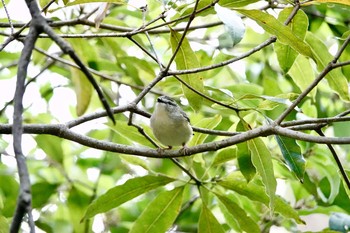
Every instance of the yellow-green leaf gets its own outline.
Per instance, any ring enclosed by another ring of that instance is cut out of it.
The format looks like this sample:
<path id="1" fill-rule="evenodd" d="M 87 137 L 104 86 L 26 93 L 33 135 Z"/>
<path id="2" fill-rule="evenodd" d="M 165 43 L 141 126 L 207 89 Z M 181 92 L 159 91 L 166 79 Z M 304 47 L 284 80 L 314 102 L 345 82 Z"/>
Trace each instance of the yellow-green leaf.
<path id="1" fill-rule="evenodd" d="M 176 66 L 178 70 L 184 70 L 201 67 L 196 55 L 193 51 L 187 39 L 185 37 L 176 55 L 175 60 Z M 203 78 L 200 73 L 181 75 L 182 80 L 190 86 L 196 90 L 202 93 L 204 92 Z M 189 102 L 191 106 L 195 111 L 199 110 L 202 104 L 203 98 L 188 88 L 184 85 L 182 85 L 184 95 L 185 95 Z M 171 29 L 171 46 L 174 53 L 179 44 L 180 40 L 182 36 L 181 34 Z"/>
<path id="2" fill-rule="evenodd" d="M 64 154 L 62 146 L 62 140 L 61 138 L 48 135 L 40 134 L 42 135 L 37 135 L 35 138 L 36 144 L 37 142 L 38 147 L 44 151 L 46 155 L 55 161 L 61 164 L 63 163 Z"/>
<path id="3" fill-rule="evenodd" d="M 292 47 L 287 44 L 284 44 L 278 41 L 274 44 L 274 49 L 275 49 L 278 61 L 281 68 L 284 72 L 288 72 L 289 68 L 290 69 L 298 55 L 298 54 Z M 300 9 L 296 15 L 295 15 L 293 19 L 288 25 L 296 36 L 301 39 L 304 40 L 308 27 L 309 24 L 307 15 L 301 10 Z M 279 21 L 283 23 L 288 18 L 291 13 L 293 9 L 294 8 L 286 8 L 280 12 L 278 18 Z"/>
<path id="4" fill-rule="evenodd" d="M 245 211 L 236 203 L 230 199 L 222 195 L 216 194 L 216 195 L 220 201 L 225 207 L 229 213 L 230 213 L 237 222 L 242 230 L 246 232 L 252 233 L 256 232 L 256 233 L 260 232 L 260 229 L 258 225 L 253 219 L 249 217 Z"/>
<path id="5" fill-rule="evenodd" d="M 213 214 L 203 202 L 201 212 L 199 217 L 198 228 L 198 233 L 223 233 L 225 232 L 220 224 Z"/>
<path id="6" fill-rule="evenodd" d="M 306 35 L 306 41 L 310 46 L 314 55 L 313 56 L 317 63 L 318 70 L 322 70 L 333 60 L 333 56 L 330 54 L 326 45 L 314 35 L 309 31 Z M 334 69 L 328 73 L 325 77 L 328 81 L 329 85 L 340 97 L 342 99 L 346 101 L 350 101 L 347 78 L 342 73 L 341 69 Z"/>
<path id="7" fill-rule="evenodd" d="M 138 177 L 131 179 L 127 181 L 123 184 L 115 187 L 109 190 L 104 194 L 96 199 L 88 208 L 85 214 L 84 219 L 92 217 L 99 213 L 102 213 L 114 208 L 142 194 L 161 186 L 163 186 L 175 180 L 169 177 L 159 176 L 145 176 L 143 177 Z"/>
<path id="8" fill-rule="evenodd" d="M 313 0 L 315 1 L 307 2 L 304 4 L 307 5 L 317 3 L 336 3 L 350 6 L 350 0 Z"/>
<path id="9" fill-rule="evenodd" d="M 302 55 L 299 55 L 290 69 L 288 73 L 292 78 L 295 83 L 299 88 L 302 91 L 306 89 L 313 81 L 315 77 L 315 75 L 312 67 L 310 63 L 309 59 Z M 309 94 L 313 99 L 315 98 L 316 94 L 316 88 L 314 88 Z"/>
<path id="10" fill-rule="evenodd" d="M 93 90 L 92 86 L 89 81 L 83 73 L 75 68 L 71 68 L 71 80 L 72 80 L 76 96 L 76 102 L 77 100 L 76 108 L 76 112 L 78 116 L 80 116 L 84 114 L 89 106 Z"/>
<path id="11" fill-rule="evenodd" d="M 10 227 L 10 223 L 9 222 L 4 216 L 0 215 L 0 233 L 4 233 L 9 232 Z"/>
<path id="12" fill-rule="evenodd" d="M 181 208 L 184 187 L 182 186 L 169 191 L 163 192 L 158 195 L 146 208 L 135 222 L 129 233 L 140 233 L 138 232 L 147 233 L 162 233 L 167 231 L 172 225 L 179 213 Z"/>
<path id="13" fill-rule="evenodd" d="M 196 123 L 194 126 L 202 128 L 210 129 L 214 129 L 221 121 L 222 119 L 221 115 L 216 115 L 216 116 L 209 118 L 204 118 L 197 122 Z M 202 144 L 209 135 L 208 134 L 196 133 L 195 133 L 189 145 L 192 146 Z"/>
<path id="14" fill-rule="evenodd" d="M 236 158 L 237 150 L 236 148 L 228 147 L 229 148 L 225 148 L 216 153 L 211 165 L 211 167 L 216 167 L 221 164 L 225 163 L 232 160 Z"/>
<path id="15" fill-rule="evenodd" d="M 271 210 L 275 209 L 274 208 L 274 200 L 277 183 L 274 174 L 272 159 L 270 152 L 264 143 L 261 138 L 254 138 L 256 139 L 249 140 L 248 143 L 248 147 L 251 153 L 252 159 L 252 161 L 257 171 L 260 175 L 262 179 L 263 185 L 264 183 L 266 193 L 270 200 L 269 205 Z"/>
<path id="16" fill-rule="evenodd" d="M 71 1 L 66 4 L 66 6 L 78 5 L 79 4 L 94 3 L 99 2 L 103 3 L 107 3 L 122 4 L 126 4 L 126 1 L 124 0 L 74 0 L 76 1 Z"/>
<path id="17" fill-rule="evenodd" d="M 269 33 L 276 36 L 281 42 L 290 46 L 299 53 L 312 58 L 313 55 L 309 46 L 301 39 L 296 36 L 293 32 L 290 27 L 286 26 L 271 15 L 263 12 L 259 10 L 236 10 L 246 16 L 257 22 L 261 27 Z"/>
<path id="18" fill-rule="evenodd" d="M 218 182 L 219 185 L 225 188 L 233 191 L 248 198 L 253 201 L 257 201 L 263 203 L 267 206 L 269 205 L 269 199 L 263 187 L 253 182 L 247 183 L 245 179 L 237 172 L 232 173 L 223 179 L 222 181 Z M 283 216 L 287 218 L 293 218 L 298 224 L 303 222 L 299 217 L 298 212 L 295 210 L 280 197 L 275 195 L 275 211 L 279 213 Z"/>

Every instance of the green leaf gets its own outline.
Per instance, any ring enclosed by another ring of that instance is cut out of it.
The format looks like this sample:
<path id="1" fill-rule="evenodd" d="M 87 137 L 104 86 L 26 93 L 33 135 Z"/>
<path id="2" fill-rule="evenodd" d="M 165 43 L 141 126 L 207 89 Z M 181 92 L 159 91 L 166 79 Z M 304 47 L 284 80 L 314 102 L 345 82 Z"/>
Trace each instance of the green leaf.
<path id="1" fill-rule="evenodd" d="M 249 151 L 247 142 L 243 142 L 236 145 L 237 147 L 237 155 L 238 165 L 241 172 L 248 182 L 252 180 L 254 177 L 256 173 L 256 169 L 253 164 L 252 161 L 251 156 L 251 152 Z M 243 132 L 249 130 L 247 123 L 241 120 L 238 124 L 237 127 L 237 131 L 239 132 Z"/>
<path id="2" fill-rule="evenodd" d="M 85 214 L 84 219 L 92 217 L 99 213 L 102 213 L 114 208 L 140 195 L 156 188 L 160 186 L 163 186 L 175 180 L 174 179 L 162 176 L 145 176 L 143 177 L 139 177 L 131 179 L 127 181 L 123 184 L 115 187 L 109 190 L 104 194 L 96 199 L 88 208 Z"/>
<path id="3" fill-rule="evenodd" d="M 217 13 L 217 15 L 222 22 L 223 22 L 225 26 L 226 32 L 229 36 L 231 40 L 231 47 L 235 45 L 241 41 L 244 35 L 245 31 L 245 26 L 242 20 L 235 12 L 228 9 L 224 7 L 222 7 L 218 4 L 215 4 L 214 8 Z"/>
<path id="4" fill-rule="evenodd" d="M 274 200 L 277 183 L 274 174 L 272 161 L 272 157 L 269 151 L 264 143 L 261 138 L 256 138 L 251 140 L 250 140 L 246 143 L 248 143 L 248 147 L 251 153 L 252 159 L 252 161 L 257 171 L 260 175 L 262 179 L 262 181 L 265 187 L 266 193 L 268 196 L 270 200 L 270 204 L 269 206 L 272 211 L 274 208 Z"/>
<path id="5" fill-rule="evenodd" d="M 208 118 L 204 118 L 194 124 L 194 126 L 202 128 L 210 129 L 214 129 L 220 123 L 222 119 L 221 115 L 215 115 L 214 117 Z M 190 144 L 190 146 L 202 144 L 209 135 L 207 134 L 197 133 L 196 132 L 191 140 Z"/>
<path id="6" fill-rule="evenodd" d="M 252 162 L 251 157 L 251 152 L 249 151 L 247 142 L 244 142 L 237 144 L 237 159 L 239 168 L 244 177 L 246 178 L 247 182 L 251 181 L 254 177 L 256 173 L 256 169 Z"/>
<path id="7" fill-rule="evenodd" d="M 32 204 L 33 208 L 40 208 L 44 206 L 48 201 L 52 194 L 58 193 L 56 191 L 56 190 L 59 185 L 60 184 L 52 184 L 45 182 L 39 182 L 41 183 L 37 183 L 33 184 L 31 189 L 32 193 Z"/>
<path id="8" fill-rule="evenodd" d="M 236 158 L 237 150 L 238 149 L 234 148 L 229 147 L 221 150 L 217 153 L 216 153 L 212 163 L 211 166 L 211 167 L 215 167 L 219 165 L 227 162 L 232 160 Z"/>
<path id="9" fill-rule="evenodd" d="M 276 52 L 277 58 L 280 66 L 285 73 L 290 69 L 294 62 L 297 57 L 298 53 L 288 45 L 282 43 L 278 41 L 276 41 L 275 45 L 274 43 L 274 48 Z M 288 27 L 290 27 L 292 32 L 299 38 L 303 40 L 304 40 L 308 27 L 308 18 L 306 14 L 301 10 L 300 9 L 296 15 L 295 15 L 293 19 L 288 25 Z M 293 9 L 294 8 L 286 8 L 280 12 L 278 18 L 279 21 L 284 23 L 291 13 Z"/>
<path id="10" fill-rule="evenodd" d="M 66 4 L 66 6 L 70 6 L 80 4 L 92 3 L 97 2 L 102 2 L 118 4 L 126 4 L 126 1 L 124 0 L 74 0 L 76 1 L 71 1 Z"/>
<path id="11" fill-rule="evenodd" d="M 7 233 L 11 231 L 9 231 L 10 227 L 10 224 L 8 220 L 3 216 L 0 215 L 0 233 Z"/>
<path id="12" fill-rule="evenodd" d="M 147 160 L 145 160 L 140 157 L 132 155 L 122 154 L 121 153 L 120 158 L 128 164 L 130 164 L 134 165 L 139 166 L 146 170 L 151 171 L 151 169 L 148 165 Z"/>
<path id="13" fill-rule="evenodd" d="M 314 0 L 310 2 L 306 2 L 306 5 L 310 4 L 314 4 L 316 1 L 316 4 L 321 3 L 336 3 L 350 6 L 350 1 L 348 0 Z"/>
<path id="14" fill-rule="evenodd" d="M 263 12 L 259 10 L 236 10 L 239 12 L 255 21 L 264 29 L 269 33 L 276 36 L 283 44 L 288 44 L 292 48 L 298 52 L 308 57 L 313 57 L 313 53 L 311 51 L 310 47 L 301 39 L 296 36 L 293 32 L 290 27 L 286 26 L 271 15 Z"/>
<path id="15" fill-rule="evenodd" d="M 83 115 L 86 111 L 89 106 L 93 90 L 93 88 L 86 76 L 79 70 L 75 68 L 71 68 L 71 77 L 75 91 L 77 104 L 76 105 L 76 114 L 79 116 Z"/>
<path id="16" fill-rule="evenodd" d="M 178 70 L 185 70 L 200 67 L 200 64 L 195 53 L 193 51 L 187 39 L 185 37 L 180 48 L 175 57 L 176 66 Z M 190 86 L 196 90 L 202 93 L 204 92 L 203 78 L 200 73 L 181 75 L 182 80 Z M 199 96 L 187 87 L 182 85 L 184 95 L 185 95 L 189 102 L 191 106 L 195 111 L 199 110 L 202 104 L 203 98 Z M 182 35 L 174 30 L 171 30 L 171 36 L 170 41 L 174 53 L 179 44 Z"/>
<path id="17" fill-rule="evenodd" d="M 248 5 L 252 3 L 258 2 L 260 0 L 234 0 L 236 1 L 228 0 L 220 0 L 220 4 L 223 6 L 228 7 L 242 7 Z"/>
<path id="18" fill-rule="evenodd" d="M 239 194 L 245 196 L 251 200 L 260 202 L 268 206 L 270 201 L 263 187 L 254 183 L 254 182 L 247 183 L 243 177 L 237 173 L 232 173 L 221 181 L 218 182 L 218 186 L 219 185 L 230 190 L 234 191 Z M 294 219 L 298 224 L 303 222 L 299 217 L 298 213 L 288 204 L 284 200 L 278 196 L 275 196 L 275 201 L 274 210 L 279 213 L 285 217 Z"/>
<path id="19" fill-rule="evenodd" d="M 167 231 L 172 225 L 179 213 L 181 208 L 184 186 L 181 186 L 170 191 L 162 192 L 149 204 L 136 221 L 130 231 L 130 233 L 136 233 L 140 232 L 147 233 L 162 233 Z"/>
<path id="20" fill-rule="evenodd" d="M 296 99 L 299 95 L 295 93 L 288 93 L 284 94 L 280 94 L 275 96 L 270 96 L 264 95 L 258 96 L 263 99 L 265 99 L 258 106 L 260 110 L 271 110 L 282 104 L 288 106 L 290 106 L 292 103 L 291 99 L 292 100 Z M 297 106 L 295 109 L 296 111 L 300 111 L 300 110 Z"/>
<path id="21" fill-rule="evenodd" d="M 202 203 L 202 207 L 201 212 L 199 217 L 198 228 L 198 233 L 222 233 L 226 232 L 224 230 L 218 221 L 212 213 L 205 204 L 206 203 Z"/>
<path id="22" fill-rule="evenodd" d="M 37 142 L 38 147 L 44 151 L 46 155 L 55 161 L 61 164 L 62 164 L 64 156 L 64 153 L 62 147 L 62 139 L 54 136 L 46 135 L 37 135 L 35 138 L 36 144 Z"/>
<path id="23" fill-rule="evenodd" d="M 14 179 L 14 175 L 6 175 L 3 171 L 1 172 L 0 173 L 0 181 L 1 179 L 0 186 L 0 200 L 1 204 L 0 214 L 6 217 L 12 217 L 16 208 L 17 198 L 19 190 L 19 185 L 15 178 Z"/>
<path id="24" fill-rule="evenodd" d="M 226 197 L 218 194 L 216 194 L 216 195 L 220 201 L 237 222 L 242 230 L 243 231 L 251 233 L 258 232 L 256 233 L 260 232 L 260 229 L 258 225 L 253 219 L 249 217 L 245 211 L 237 204 L 233 201 Z"/>
<path id="25" fill-rule="evenodd" d="M 301 91 L 305 90 L 313 81 L 315 76 L 314 72 L 309 60 L 305 56 L 299 55 L 290 69 L 288 73 L 292 78 Z M 314 88 L 309 94 L 313 99 L 315 98 L 316 94 L 316 88 Z"/>
<path id="26" fill-rule="evenodd" d="M 138 128 L 128 125 L 128 123 L 124 121 L 118 121 L 118 124 L 116 125 L 111 124 L 113 123 L 107 123 L 107 124 L 113 131 L 117 133 L 121 136 L 129 140 L 131 144 L 132 143 L 137 143 L 141 145 L 143 145 L 154 148 L 153 144 L 142 135 L 137 129 Z"/>
<path id="27" fill-rule="evenodd" d="M 302 183 L 303 181 L 305 170 L 305 159 L 304 159 L 300 148 L 294 139 L 282 136 L 276 135 L 275 137 L 279 146 L 283 156 L 288 166 L 295 174 Z"/>
<path id="28" fill-rule="evenodd" d="M 87 194 L 73 186 L 69 191 L 69 194 L 67 200 L 67 205 L 69 212 L 70 217 L 69 218 L 69 222 L 73 225 L 74 229 L 73 233 L 74 232 L 84 232 L 84 231 L 88 225 L 81 223 L 80 221 L 85 212 L 88 205 L 90 204 L 91 200 L 91 196 Z"/>
<path id="29" fill-rule="evenodd" d="M 71 67 L 70 70 L 71 74 L 71 78 L 75 92 L 77 101 L 76 108 L 76 112 L 79 117 L 84 114 L 89 106 L 94 89 L 92 85 L 86 76 L 83 72 L 76 68 Z M 94 68 L 96 70 L 95 65 L 99 58 L 99 55 L 95 46 L 91 46 L 86 40 L 78 40 L 70 39 L 69 42 L 72 46 L 75 52 L 79 57 L 85 66 Z"/>
<path id="30" fill-rule="evenodd" d="M 313 34 L 309 31 L 306 36 L 306 41 L 310 46 L 314 55 L 313 56 L 317 63 L 318 70 L 320 71 L 324 69 L 328 64 L 330 62 L 333 60 L 333 56 L 329 52 L 327 46 Z M 325 77 L 328 81 L 329 85 L 340 97 L 342 99 L 346 101 L 350 101 L 348 86 L 347 80 L 340 69 L 334 69 L 328 73 Z"/>
<path id="31" fill-rule="evenodd" d="M 39 48 L 44 51 L 48 51 L 53 42 L 54 41 L 48 38 L 42 38 L 36 42 L 36 47 Z M 33 56 L 32 60 L 35 65 L 37 65 L 42 62 L 44 62 L 48 59 L 47 58 L 44 54 L 40 53 L 33 53 Z"/>

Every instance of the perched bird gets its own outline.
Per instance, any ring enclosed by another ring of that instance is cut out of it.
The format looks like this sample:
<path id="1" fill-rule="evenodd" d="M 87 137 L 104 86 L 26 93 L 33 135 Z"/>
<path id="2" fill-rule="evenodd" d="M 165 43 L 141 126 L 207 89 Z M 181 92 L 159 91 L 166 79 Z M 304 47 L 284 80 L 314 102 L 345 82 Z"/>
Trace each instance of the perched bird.
<path id="1" fill-rule="evenodd" d="M 153 113 L 150 120 L 150 125 L 152 129 L 154 135 L 162 144 L 166 146 L 170 149 L 174 146 L 183 146 L 183 149 L 186 149 L 186 143 L 192 138 L 193 132 L 189 119 L 185 112 L 181 109 L 174 100 L 167 96 L 159 96 Z"/>

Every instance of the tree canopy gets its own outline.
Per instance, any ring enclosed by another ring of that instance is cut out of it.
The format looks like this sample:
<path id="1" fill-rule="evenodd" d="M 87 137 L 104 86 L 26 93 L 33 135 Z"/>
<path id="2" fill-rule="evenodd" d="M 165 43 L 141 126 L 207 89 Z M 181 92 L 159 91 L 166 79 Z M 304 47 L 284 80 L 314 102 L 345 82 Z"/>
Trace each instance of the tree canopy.
<path id="1" fill-rule="evenodd" d="M 200 232 L 244 232 L 303 231 L 346 232 L 350 225 L 350 157 L 349 92 L 350 62 L 350 2 L 346 0 L 285 1 L 269 0 L 206 0 L 178 1 L 160 0 L 138 1 L 115 0 L 111 1 L 75 0 L 67 1 L 29 0 L 15 7 L 29 10 L 31 18 L 28 22 L 13 17 L 14 0 L 3 1 L 1 6 L 0 37 L 0 232 Z M 190 118 L 194 133 L 185 151 L 180 147 L 167 150 L 153 135 L 149 122 L 157 97 L 162 95 L 173 97 Z M 318 214 L 319 228 L 310 228 L 312 214 Z"/>

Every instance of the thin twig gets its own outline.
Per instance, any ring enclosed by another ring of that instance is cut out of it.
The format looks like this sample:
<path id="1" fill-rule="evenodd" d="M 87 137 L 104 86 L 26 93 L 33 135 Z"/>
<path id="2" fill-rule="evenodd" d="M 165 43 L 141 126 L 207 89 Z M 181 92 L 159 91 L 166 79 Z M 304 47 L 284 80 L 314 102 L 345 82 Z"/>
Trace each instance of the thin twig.
<path id="1" fill-rule="evenodd" d="M 1 0 L 2 2 L 3 7 L 5 11 L 7 18 L 8 19 L 11 31 L 11 35 L 14 34 L 14 29 L 12 21 L 9 13 L 7 9 L 6 4 L 4 0 Z"/>
<path id="2" fill-rule="evenodd" d="M 339 169 L 345 182 L 346 183 L 349 190 L 350 190 L 350 181 L 344 168 L 335 150 L 331 144 L 326 144 L 329 149 L 330 150 L 333 157 L 336 162 Z M 325 136 L 321 129 L 316 130 L 316 131 L 320 136 L 325 137 Z"/>
<path id="3" fill-rule="evenodd" d="M 343 52 L 350 41 L 350 34 L 334 56 L 333 58 L 316 78 L 297 98 L 279 117 L 275 120 L 276 124 L 281 124 L 281 123 L 287 116 L 290 112 L 292 112 L 295 107 L 311 92 L 313 88 L 317 86 L 320 81 L 331 71 L 334 69 L 334 63 L 335 65 L 340 56 Z"/>

